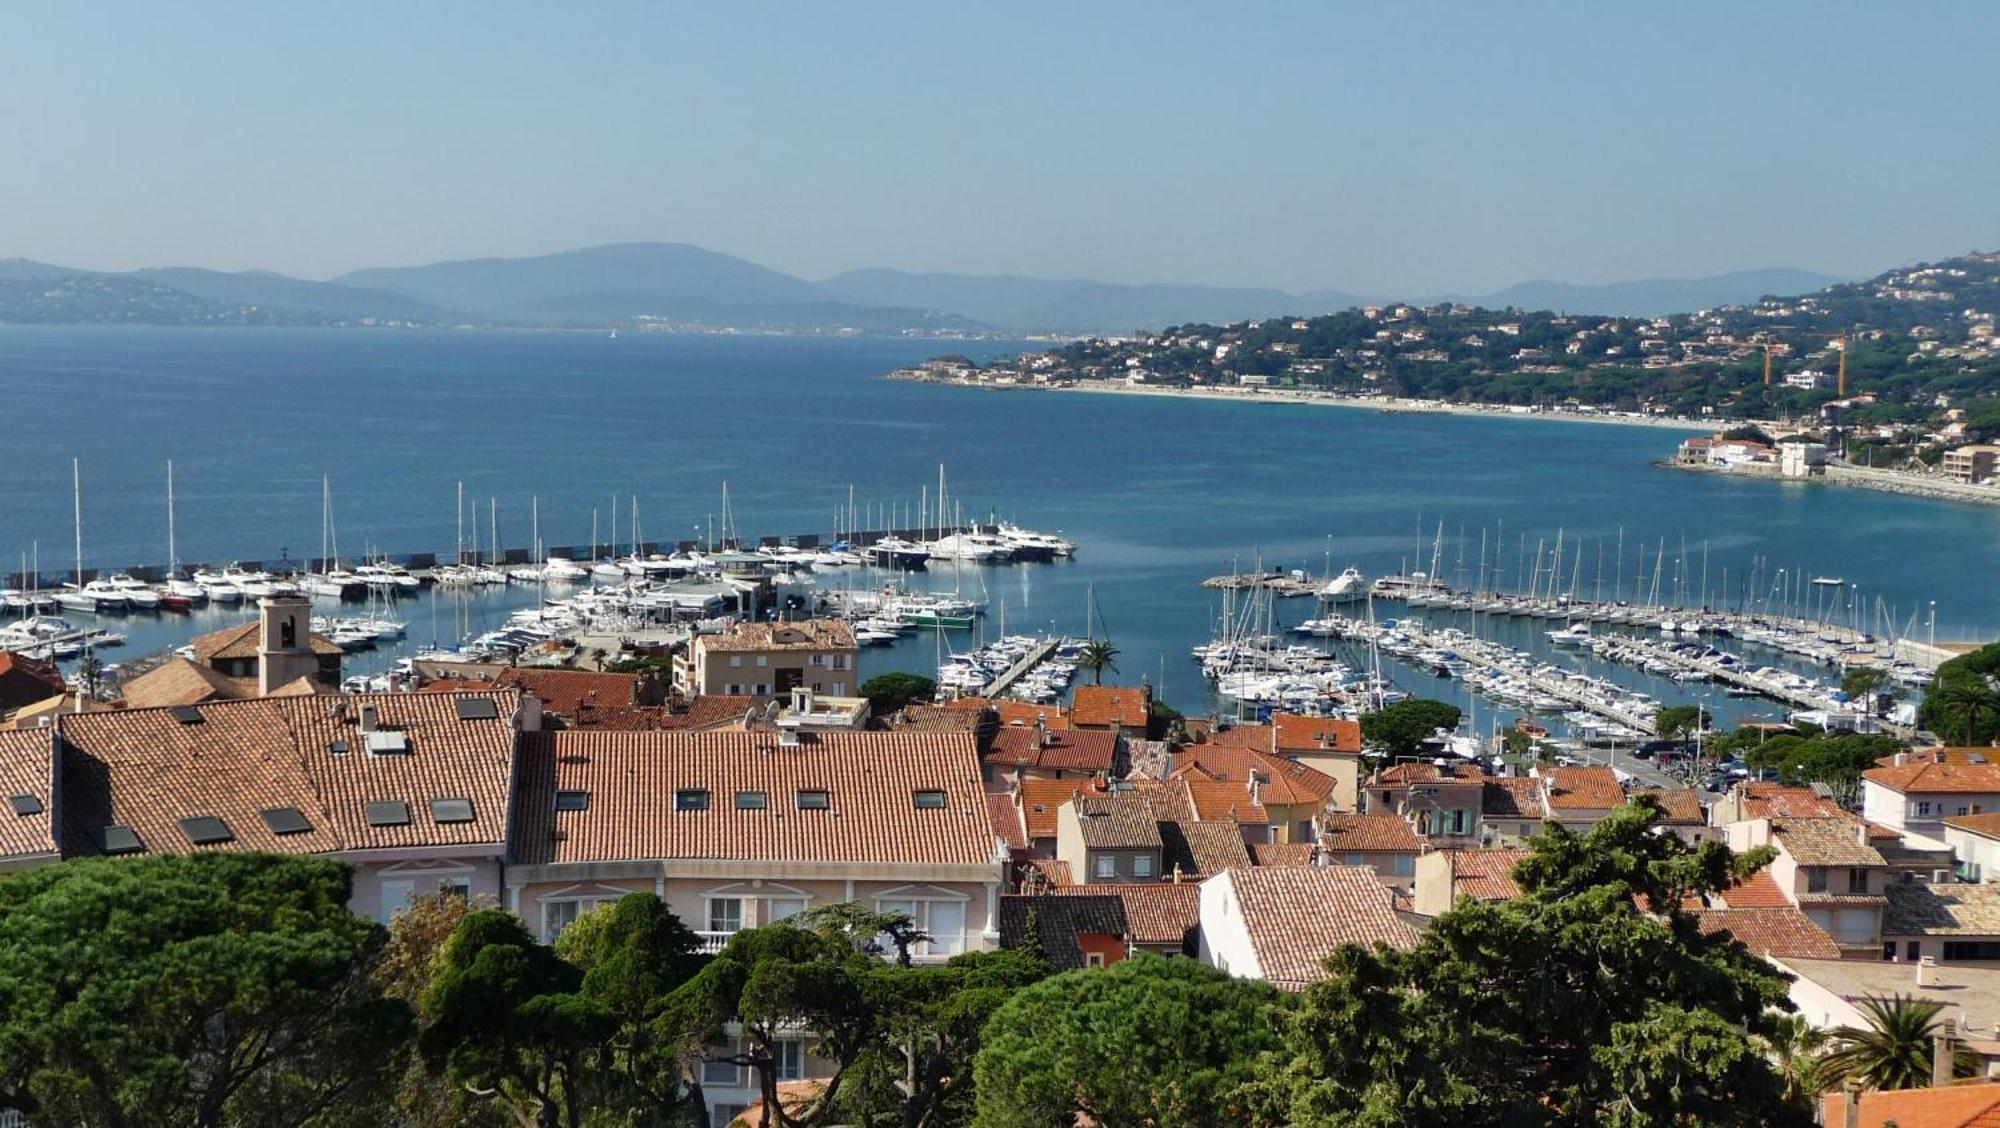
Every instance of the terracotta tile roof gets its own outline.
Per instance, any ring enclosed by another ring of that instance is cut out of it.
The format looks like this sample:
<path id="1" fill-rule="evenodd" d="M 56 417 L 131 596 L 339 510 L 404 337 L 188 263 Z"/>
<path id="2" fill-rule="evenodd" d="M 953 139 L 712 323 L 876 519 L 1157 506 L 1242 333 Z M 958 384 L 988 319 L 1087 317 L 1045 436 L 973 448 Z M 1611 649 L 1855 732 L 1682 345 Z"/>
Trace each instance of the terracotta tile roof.
<path id="1" fill-rule="evenodd" d="M 1174 775 L 1183 776 L 1198 772 L 1212 779 L 1244 784 L 1254 772 L 1259 774 L 1261 799 L 1264 805 L 1325 804 L 1337 785 L 1333 777 L 1310 767 L 1268 752 L 1211 745 L 1191 745 L 1181 756 Z"/>
<path id="2" fill-rule="evenodd" d="M 1151 804 L 1156 820 L 1198 823 L 1199 816 L 1185 782 L 1181 780 L 1158 780 L 1129 779 L 1120 782 L 1129 786 L 1131 792 L 1144 798 Z"/>
<path id="3" fill-rule="evenodd" d="M 1108 727 L 1114 725 L 1143 730 L 1147 726 L 1150 690 L 1145 687 L 1081 686 L 1074 691 L 1070 717 L 1072 724 L 1081 727 Z"/>
<path id="4" fill-rule="evenodd" d="M 1162 849 L 1164 844 L 1149 803 L 1136 796 L 1115 794 L 1102 797 L 1078 797 L 1069 801 L 1074 804 L 1083 846 L 1093 849 Z"/>
<path id="5" fill-rule="evenodd" d="M 1251 845 L 1250 849 L 1254 863 L 1259 866 L 1276 866 L 1311 865 L 1315 863 L 1316 847 L 1310 843 L 1265 843 Z"/>
<path id="6" fill-rule="evenodd" d="M 1862 1092 L 1859 1099 L 1859 1128 L 2000 1128 L 2000 1082 L 1956 1084 L 1945 1088 Z M 1846 1125 L 1845 1094 L 1835 1092 L 1821 1097 L 1823 1125 Z"/>
<path id="7" fill-rule="evenodd" d="M 1049 730 L 1045 735 L 1032 727 L 1004 727 L 994 734 L 984 760 L 993 765 L 1097 773 L 1112 773 L 1117 765 L 1120 735 L 1111 731 Z"/>
<path id="8" fill-rule="evenodd" d="M 1061 896 L 1109 895 L 1118 897 L 1123 903 L 1132 943 L 1155 946 L 1185 943 L 1189 935 L 1199 924 L 1199 884 L 1191 882 L 1176 883 L 1164 882 L 1155 884 L 1097 884 L 1067 885 L 1052 891 Z"/>
<path id="9" fill-rule="evenodd" d="M 1723 891 L 1722 898 L 1729 909 L 1776 908 L 1792 907 L 1793 902 L 1776 883 L 1767 868 L 1759 870 L 1747 878 Z"/>
<path id="10" fill-rule="evenodd" d="M 1009 894 L 999 898 L 999 946 L 1003 949 L 1023 949 L 1029 944 L 1031 931 L 1038 938 L 1044 959 L 1057 970 L 1072 970 L 1087 966 L 1080 938 L 1086 934 L 1124 938 L 1129 931 L 1123 899 L 1112 895 Z"/>
<path id="11" fill-rule="evenodd" d="M 1390 896 L 1369 867 L 1336 865 L 1320 867 L 1281 867 L 1236 869 L 1209 880 L 1229 883 L 1264 978 L 1275 985 L 1296 989 L 1326 978 L 1321 961 L 1342 945 L 1352 943 L 1371 947 L 1379 942 L 1403 949 L 1415 945 L 1418 932 L 1394 913 Z"/>
<path id="12" fill-rule="evenodd" d="M 53 792 L 54 762 L 52 733 L 42 730 L 0 731 L 0 804 L 0 838 L 0 861 L 50 855 L 57 853 L 53 824 L 54 798 Z M 31 798 L 37 809 L 22 815 L 12 804 L 16 797 Z"/>
<path id="13" fill-rule="evenodd" d="M 1248 749 L 1267 752 L 1272 751 L 1275 743 L 1276 731 L 1274 726 L 1258 724 L 1248 725 L 1240 724 L 1214 730 L 1206 743 L 1195 747 L 1227 748 Z"/>
<path id="14" fill-rule="evenodd" d="M 1449 851 L 1455 896 L 1468 896 L 1478 901 L 1487 902 L 1507 900 L 1519 896 L 1521 891 L 1513 876 L 1513 871 L 1520 861 L 1530 855 L 1533 851 L 1516 848 L 1496 848 L 1492 849 Z"/>
<path id="15" fill-rule="evenodd" d="M 1944 822 L 1946 826 L 1959 829 L 1988 838 L 2000 838 L 2000 811 L 1970 815 L 1958 815 L 1945 818 Z"/>
<path id="16" fill-rule="evenodd" d="M 0 649 L 0 716 L 66 693 L 65 683 L 55 663 L 40 661 Z"/>
<path id="17" fill-rule="evenodd" d="M 1552 817 L 1558 817 L 1567 812 L 1615 808 L 1624 804 L 1624 793 L 1612 768 L 1605 766 L 1591 767 L 1557 767 L 1546 773 L 1552 784 L 1545 796 Z"/>
<path id="18" fill-rule="evenodd" d="M 175 655 L 155 668 L 123 684 L 119 692 L 130 708 L 150 708 L 252 698 L 257 696 L 256 680 L 228 677 L 208 667 Z"/>
<path id="19" fill-rule="evenodd" d="M 1499 777 L 1485 780 L 1483 785 L 1482 812 L 1485 817 L 1543 820 L 1547 818 L 1547 809 L 1543 796 L 1543 784 L 1540 779 L 1516 777 Z"/>
<path id="20" fill-rule="evenodd" d="M 1215 823 L 1162 821 L 1156 824 L 1163 844 L 1161 867 L 1164 874 L 1173 874 L 1177 868 L 1183 877 L 1196 878 L 1212 875 L 1234 867 L 1252 865 L 1252 858 L 1238 827 L 1231 823 Z"/>
<path id="21" fill-rule="evenodd" d="M 1899 758 L 1903 764 L 1930 763 L 1972 764 L 2000 762 L 2000 748 L 1989 746 L 1943 746 L 1892 754 L 1879 758 L 1876 762 L 1878 766 L 1887 767 L 1898 766 Z"/>
<path id="22" fill-rule="evenodd" d="M 1874 768 L 1863 773 L 1863 779 L 1903 794 L 1944 793 L 2000 793 L 2000 764 L 1991 763 L 1983 764 L 1930 763 Z"/>
<path id="23" fill-rule="evenodd" d="M 1633 797 L 1643 794 L 1652 796 L 1660 802 L 1664 815 L 1661 825 L 1678 826 L 1706 826 L 1706 814 L 1693 790 L 1688 788 L 1652 788 L 1633 791 Z"/>
<path id="24" fill-rule="evenodd" d="M 1030 844 L 1020 810 L 1016 806 L 1014 796 L 1009 793 L 989 793 L 986 798 L 990 820 L 995 836 L 1005 842 L 1010 850 L 1021 851 L 1028 849 Z"/>
<path id="25" fill-rule="evenodd" d="M 1694 911 L 1698 926 L 1705 935 L 1727 931 L 1757 954 L 1791 958 L 1840 959 L 1841 951 L 1830 935 L 1797 908 L 1787 906 L 1764 908 L 1708 908 Z"/>
<path id="26" fill-rule="evenodd" d="M 1844 816 L 1839 818 L 1790 818 L 1772 821 L 1772 836 L 1798 864 L 1813 866 L 1882 866 L 1887 862 L 1876 848 L 1862 841 L 1859 833 L 1867 828 L 1860 820 Z"/>
<path id="27" fill-rule="evenodd" d="M 1066 862 L 1053 858 L 1036 858 L 1024 865 L 1022 869 L 1024 888 L 1032 884 L 1032 878 L 1037 874 L 1045 881 L 1048 889 L 1059 892 L 1063 888 L 1070 887 L 1076 884 Z"/>
<path id="28" fill-rule="evenodd" d="M 681 730 L 708 730 L 740 724 L 751 710 L 761 704 L 762 699 L 746 695 L 707 694 L 695 697 L 688 701 L 684 709 L 669 711 L 660 727 Z"/>
<path id="29" fill-rule="evenodd" d="M 1419 853 L 1425 844 L 1402 817 L 1392 815 L 1364 815 L 1348 813 L 1331 813 L 1323 817 L 1320 844 L 1325 851 L 1334 856 L 1349 852 Z"/>
<path id="30" fill-rule="evenodd" d="M 1052 780 L 1028 779 L 1020 782 L 1018 789 L 1019 803 L 1026 832 L 1030 839 L 1053 839 L 1057 835 L 1058 807 L 1075 795 L 1104 795 L 1110 793 L 1093 785 L 1091 781 L 1078 779 Z"/>
<path id="31" fill-rule="evenodd" d="M 1883 934 L 1963 935 L 2000 937 L 2000 884 L 1932 884 L 1891 880 L 1885 887 L 1888 903 L 1883 922 Z"/>
<path id="32" fill-rule="evenodd" d="M 206 664 L 218 659 L 255 659 L 258 655 L 258 636 L 261 623 L 257 618 L 238 625 L 224 628 L 197 636 L 190 642 L 196 661 Z M 317 655 L 340 655 L 344 653 L 339 646 L 316 633 L 308 633 L 310 649 Z"/>
<path id="33" fill-rule="evenodd" d="M 948 705 L 931 705 L 911 704 L 889 718 L 890 727 L 911 731 L 977 733 L 983 724 L 979 711 L 959 710 Z"/>
<path id="34" fill-rule="evenodd" d="M 1476 770 L 1446 769 L 1432 763 L 1413 761 L 1396 764 L 1380 770 L 1370 780 L 1372 784 L 1393 786 L 1421 783 L 1437 783 L 1478 785 L 1482 781 Z"/>
<path id="35" fill-rule="evenodd" d="M 707 653 L 792 650 L 849 650 L 857 648 L 852 626 L 841 619 L 816 619 L 776 623 L 752 622 L 741 623 L 728 633 L 698 636 L 694 644 Z"/>
<path id="36" fill-rule="evenodd" d="M 589 723 L 591 713 L 641 706 L 641 694 L 647 680 L 635 674 L 613 674 L 570 669 L 520 667 L 501 671 L 495 679 L 497 687 L 519 689 L 533 694 L 542 701 L 545 712 L 556 714 L 579 726 Z"/>
<path id="37" fill-rule="evenodd" d="M 1810 788 L 1763 782 L 1739 784 L 1743 819 L 1794 817 L 1836 817 L 1844 813 L 1837 802 L 1813 792 Z"/>
<path id="38" fill-rule="evenodd" d="M 1039 720 L 1050 730 L 1065 730 L 1073 727 L 1066 712 L 1058 706 L 1032 703 L 1009 699 L 993 699 L 976 696 L 967 696 L 944 703 L 940 708 L 954 711 L 975 713 L 990 712 L 1001 725 L 1033 726 Z"/>
<path id="39" fill-rule="evenodd" d="M 1252 801 L 1244 783 L 1213 780 L 1196 773 L 1177 776 L 1195 809 L 1198 820 L 1257 825 L 1269 825 L 1270 816 L 1266 808 Z"/>
<path id="40" fill-rule="evenodd" d="M 1321 751 L 1358 753 L 1362 750 L 1359 721 L 1343 718 L 1317 717 L 1278 713 L 1273 715 L 1278 753 Z"/>
<path id="41" fill-rule="evenodd" d="M 879 731 L 804 733 L 795 747 L 780 746 L 777 734 L 760 732 L 608 732 L 581 730 L 526 735 L 516 859 L 526 864 L 688 858 L 985 865 L 993 862 L 998 848 L 972 738 L 965 734 Z M 558 790 L 589 792 L 587 810 L 554 810 Z M 677 810 L 681 792 L 707 791 L 706 810 Z M 825 809 L 800 809 L 799 794 L 825 791 Z M 917 808 L 917 792 L 943 791 L 942 807 Z M 738 808 L 737 795 L 762 793 L 764 808 Z"/>

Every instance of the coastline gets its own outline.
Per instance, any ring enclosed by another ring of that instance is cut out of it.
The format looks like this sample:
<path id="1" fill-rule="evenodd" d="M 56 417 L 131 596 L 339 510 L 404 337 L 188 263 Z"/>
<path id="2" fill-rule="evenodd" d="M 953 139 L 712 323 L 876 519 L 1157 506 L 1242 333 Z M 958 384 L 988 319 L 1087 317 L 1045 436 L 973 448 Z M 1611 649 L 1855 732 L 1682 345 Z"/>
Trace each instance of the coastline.
<path id="1" fill-rule="evenodd" d="M 1385 396 L 1359 396 L 1306 391 L 1245 388 L 1183 388 L 1160 386 L 1133 386 L 1094 381 L 1048 385 L 1006 384 L 927 377 L 891 376 L 911 382 L 994 391 L 1063 392 L 1097 395 L 1136 396 L 1369 410 L 1390 414 L 1436 414 L 1493 419 L 1537 420 L 1644 427 L 1700 434 L 1715 431 L 1716 420 L 1527 408 L 1501 404 L 1456 403 Z M 1731 425 L 1742 425 L 1751 421 L 1733 421 Z"/>
<path id="2" fill-rule="evenodd" d="M 1927 500 L 1950 502 L 1991 508 L 2000 506 L 2000 489 L 1916 478 L 1896 472 L 1835 463 L 1829 464 L 1824 474 L 1803 478 L 1786 478 L 1773 471 L 1757 469 L 1733 469 L 1683 464 L 1671 458 L 1654 460 L 1654 466 L 1694 473 L 1715 474 L 1782 484 L 1827 485 L 1869 490 Z"/>

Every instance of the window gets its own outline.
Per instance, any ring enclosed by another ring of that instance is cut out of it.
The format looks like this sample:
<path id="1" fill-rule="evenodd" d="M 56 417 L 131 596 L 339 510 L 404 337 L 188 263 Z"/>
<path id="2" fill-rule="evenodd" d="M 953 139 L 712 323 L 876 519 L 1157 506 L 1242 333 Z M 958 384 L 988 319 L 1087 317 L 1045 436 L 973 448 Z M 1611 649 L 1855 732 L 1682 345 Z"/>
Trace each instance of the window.
<path id="1" fill-rule="evenodd" d="M 1095 876 L 1102 878 L 1116 877 L 1116 858 L 1112 855 L 1105 854 L 1097 857 L 1095 864 Z"/>
<path id="2" fill-rule="evenodd" d="M 1093 968 L 1100 968 L 1104 966 L 1104 957 L 1102 953 L 1098 952 L 1088 952 L 1086 955 L 1086 966 Z"/>
<path id="3" fill-rule="evenodd" d="M 766 668 L 768 665 L 768 656 L 761 654 L 757 655 L 755 664 L 759 668 Z"/>
<path id="4" fill-rule="evenodd" d="M 1946 941 L 1943 945 L 1942 959 L 1946 962 L 1967 961 L 1984 961 L 2000 959 L 2000 942 L 1988 941 Z"/>
<path id="5" fill-rule="evenodd" d="M 930 938 L 916 943 L 910 949 L 913 957 L 957 955 L 964 950 L 964 940 L 966 911 L 965 902 L 956 900 L 893 898 L 877 900 L 876 905 L 877 912 L 903 914 L 911 918 L 917 928 Z M 885 955 L 894 958 L 894 950 L 885 937 L 882 941 Z"/>
<path id="6" fill-rule="evenodd" d="M 1132 871 L 1135 877 L 1145 878 L 1152 876 L 1153 864 L 1151 856 L 1147 854 L 1140 854 L 1133 858 Z"/>
<path id="7" fill-rule="evenodd" d="M 727 936 L 743 928 L 743 902 L 741 898 L 728 897 L 708 898 L 707 907 L 708 932 Z"/>
<path id="8" fill-rule="evenodd" d="M 809 656 L 809 666 L 816 668 L 824 668 L 826 664 L 826 656 L 821 654 L 816 653 Z"/>
<path id="9" fill-rule="evenodd" d="M 742 656 L 737 654 L 732 654 L 729 658 L 729 668 L 741 668 L 742 664 Z"/>
<path id="10" fill-rule="evenodd" d="M 1851 867 L 1848 871 L 1848 889 L 1850 893 L 1863 894 L 1867 892 L 1868 876 L 1868 869 L 1861 867 Z"/>
<path id="11" fill-rule="evenodd" d="M 378 917 L 379 922 L 386 925 L 392 922 L 396 914 L 408 907 L 415 892 L 415 882 L 411 880 L 396 880 L 384 879 L 380 885 L 380 909 Z"/>
<path id="12" fill-rule="evenodd" d="M 576 811 L 587 810 L 589 806 L 590 792 L 582 790 L 558 790 L 555 796 L 555 811 Z"/>
<path id="13" fill-rule="evenodd" d="M 764 904 L 764 924 L 777 923 L 803 914 L 806 907 L 806 899 L 802 897 L 774 897 L 766 900 Z"/>
<path id="14" fill-rule="evenodd" d="M 713 1085 L 721 1087 L 741 1087 L 743 1083 L 743 1069 L 732 1061 L 709 1060 L 705 1058 L 702 1067 L 702 1080 L 704 1085 Z M 710 1057 L 732 1057 L 738 1052 L 733 1040 L 709 1048 Z"/>
<path id="15" fill-rule="evenodd" d="M 1396 876 L 1410 876 L 1414 875 L 1415 855 L 1405 853 L 1394 855 L 1393 871 Z"/>
<path id="16" fill-rule="evenodd" d="M 798 790 L 795 801 L 797 808 L 803 810 L 827 810 L 830 806 L 830 793 L 823 789 Z"/>
<path id="17" fill-rule="evenodd" d="M 1920 959 L 1921 945 L 1919 941 L 1913 940 L 1905 942 L 1905 960 L 1911 962 L 1916 962 Z"/>
<path id="18" fill-rule="evenodd" d="M 775 1079 L 780 1081 L 797 1080 L 804 1078 L 804 1042 L 798 1039 L 778 1039 L 771 1046 L 774 1065 Z"/>
<path id="19" fill-rule="evenodd" d="M 767 794 L 762 791 L 738 791 L 735 796 L 735 807 L 740 810 L 761 810 L 766 809 L 767 801 Z"/>
<path id="20" fill-rule="evenodd" d="M 704 811 L 710 808 L 710 792 L 705 789 L 681 789 L 676 792 L 674 808 L 678 811 Z"/>
<path id="21" fill-rule="evenodd" d="M 736 696 L 741 695 L 741 685 L 738 683 L 729 683 L 726 687 L 726 693 L 731 696 Z"/>
<path id="22" fill-rule="evenodd" d="M 918 790 L 913 793 L 914 806 L 918 809 L 943 809 L 946 805 L 946 796 L 943 790 Z"/>
<path id="23" fill-rule="evenodd" d="M 1914 817 L 1926 818 L 1932 815 L 1933 811 L 1933 805 L 1931 801 L 1919 801 L 1914 804 Z"/>
<path id="24" fill-rule="evenodd" d="M 1955 814 L 1960 816 L 1964 816 L 1970 813 L 1969 805 L 1961 804 L 1956 807 Z"/>
<path id="25" fill-rule="evenodd" d="M 612 902 L 616 898 L 606 897 L 584 897 L 544 902 L 544 942 L 553 943 L 564 929 L 583 915 L 601 906 Z"/>
<path id="26" fill-rule="evenodd" d="M 434 798 L 429 801 L 433 822 L 440 824 L 468 823 L 474 821 L 474 809 L 470 798 L 457 797 L 455 798 Z"/>
<path id="27" fill-rule="evenodd" d="M 1356 852 L 1349 852 L 1344 856 L 1343 864 L 1351 866 L 1359 866 L 1365 864 L 1365 860 L 1363 854 Z"/>
<path id="28" fill-rule="evenodd" d="M 849 657 L 843 654 L 837 654 L 832 657 L 832 668 L 836 670 L 845 670 L 849 668 Z"/>
<path id="29" fill-rule="evenodd" d="M 470 900 L 470 879 L 466 877 L 448 877 L 440 880 L 438 890 L 442 896 L 454 898 L 460 900 Z"/>
<path id="30" fill-rule="evenodd" d="M 1893 961 L 1895 958 L 1897 947 L 1895 940 L 1884 941 L 1883 948 L 1882 959 L 1885 961 Z"/>
<path id="31" fill-rule="evenodd" d="M 1810 866 L 1805 868 L 1807 880 L 1807 892 L 1812 893 L 1825 893 L 1827 889 L 1827 868 L 1820 866 Z"/>

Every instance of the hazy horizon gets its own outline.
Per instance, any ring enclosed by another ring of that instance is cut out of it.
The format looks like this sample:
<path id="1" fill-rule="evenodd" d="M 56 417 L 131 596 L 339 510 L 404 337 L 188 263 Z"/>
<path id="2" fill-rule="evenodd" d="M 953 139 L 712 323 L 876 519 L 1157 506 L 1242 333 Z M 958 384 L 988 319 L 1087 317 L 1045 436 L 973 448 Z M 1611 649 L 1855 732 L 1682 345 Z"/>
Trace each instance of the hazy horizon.
<path id="1" fill-rule="evenodd" d="M 2000 38 L 2000 8 L 1965 3 L 1898 8 L 1702 4 L 1660 9 L 1255 9 L 1243 13 L 1155 5 L 997 11 L 896 5 L 853 11 L 762 6 L 690 11 L 611 3 L 573 12 L 509 4 L 469 8 L 372 5 L 273 8 L 15 5 L 0 56 L 0 131 L 13 165 L 0 183 L 0 253 L 92 269 L 188 266 L 330 278 L 357 268 L 540 254 L 613 241 L 689 242 L 813 280 L 855 268 L 1414 294 L 1481 293 L 1533 278 L 1585 284 L 1790 267 L 1849 277 L 2000 244 L 2000 128 L 1990 118 L 1989 45 Z"/>

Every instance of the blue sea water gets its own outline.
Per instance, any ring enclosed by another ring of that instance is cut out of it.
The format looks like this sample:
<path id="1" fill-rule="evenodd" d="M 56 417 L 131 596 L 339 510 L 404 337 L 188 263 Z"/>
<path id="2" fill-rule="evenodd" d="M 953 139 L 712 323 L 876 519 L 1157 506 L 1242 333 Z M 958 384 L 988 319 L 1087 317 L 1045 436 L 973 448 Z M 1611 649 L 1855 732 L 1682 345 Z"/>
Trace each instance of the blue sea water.
<path id="1" fill-rule="evenodd" d="M 1939 638 L 1991 637 L 2000 626 L 2000 510 L 1839 488 L 1685 474 L 1652 466 L 1679 438 L 1658 428 L 1142 397 L 996 392 L 882 381 L 885 371 L 949 349 L 985 355 L 1017 351 L 1004 343 L 646 334 L 5 327 L 0 343 L 0 572 L 36 547 L 48 573 L 72 565 L 71 458 L 81 460 L 86 558 L 92 568 L 161 563 L 166 557 L 165 462 L 175 462 L 180 558 L 200 562 L 318 555 L 322 474 L 330 477 L 342 553 L 450 551 L 456 534 L 456 482 L 481 503 L 496 498 L 502 544 L 527 545 L 531 496 L 539 498 L 543 537 L 554 546 L 588 541 L 594 507 L 605 535 L 615 494 L 625 523 L 635 494 L 649 541 L 704 536 L 726 480 L 737 527 L 747 534 L 831 531 L 852 487 L 860 511 L 914 507 L 943 464 L 967 514 L 994 512 L 1080 541 L 1073 563 L 933 572 L 930 583 L 984 593 L 1014 629 L 1082 630 L 1088 590 L 1120 651 L 1118 680 L 1163 679 L 1168 697 L 1200 705 L 1189 646 L 1211 635 L 1221 598 L 1197 581 L 1252 563 L 1324 570 L 1355 564 L 1371 575 L 1428 563 L 1439 521 L 1445 526 L 1441 574 L 1474 577 L 1482 530 L 1510 573 L 1539 541 L 1584 544 L 1582 594 L 1594 587 L 1601 544 L 1607 591 L 1619 567 L 1610 550 L 1624 530 L 1624 583 L 1630 592 L 1640 547 L 1666 545 L 1669 589 L 1686 539 L 1692 592 L 1706 542 L 1711 603 L 1737 598 L 1750 566 L 1842 576 L 1859 591 L 1867 621 L 1926 622 L 1935 600 Z M 174 643 L 225 612 L 124 621 L 134 654 Z M 519 593 L 440 612 L 439 633 L 501 617 Z M 866 655 L 864 670 L 928 665 L 935 643 L 925 640 Z M 413 635 L 431 642 L 430 610 L 406 604 Z M 1513 641 L 1538 639 L 1524 623 Z"/>

